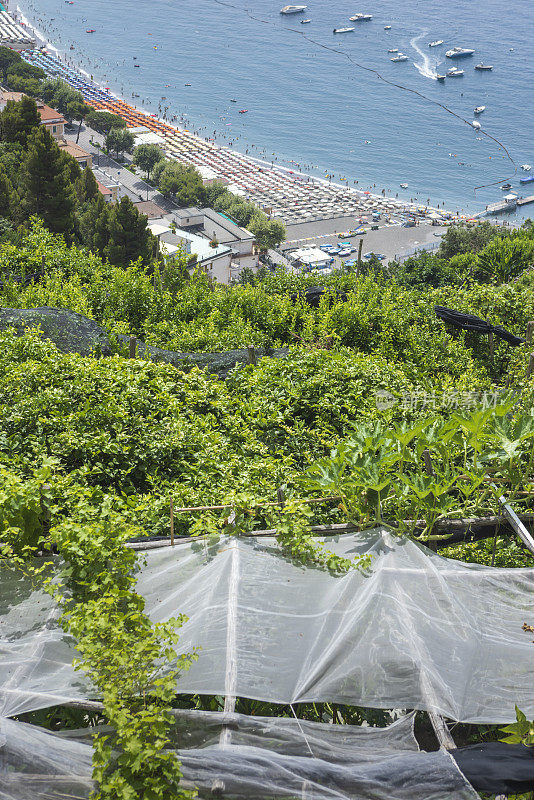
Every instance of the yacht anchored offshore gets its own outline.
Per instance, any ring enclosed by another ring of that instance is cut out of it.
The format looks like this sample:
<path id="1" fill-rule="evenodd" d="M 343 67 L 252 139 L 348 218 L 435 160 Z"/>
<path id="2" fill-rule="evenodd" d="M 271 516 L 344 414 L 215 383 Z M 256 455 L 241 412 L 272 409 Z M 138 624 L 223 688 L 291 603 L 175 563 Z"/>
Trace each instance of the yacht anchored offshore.
<path id="1" fill-rule="evenodd" d="M 280 14 L 293 14 L 303 12 L 307 9 L 307 5 L 287 5 L 280 10 Z"/>
<path id="2" fill-rule="evenodd" d="M 471 49 L 458 47 L 455 47 L 445 52 L 446 57 L 451 58 L 460 58 L 470 56 L 474 54 L 475 50 Z"/>
<path id="3" fill-rule="evenodd" d="M 390 59 L 393 62 L 404 62 L 408 60 L 408 56 L 404 54 L 400 53 L 398 55 Z"/>
<path id="4" fill-rule="evenodd" d="M 430 42 L 428 46 L 431 47 L 435 47 L 440 45 L 443 44 L 443 40 L 437 40 Z"/>
<path id="5" fill-rule="evenodd" d="M 349 18 L 352 21 L 368 21 L 372 20 L 372 15 L 370 14 L 360 13 L 357 13 Z"/>

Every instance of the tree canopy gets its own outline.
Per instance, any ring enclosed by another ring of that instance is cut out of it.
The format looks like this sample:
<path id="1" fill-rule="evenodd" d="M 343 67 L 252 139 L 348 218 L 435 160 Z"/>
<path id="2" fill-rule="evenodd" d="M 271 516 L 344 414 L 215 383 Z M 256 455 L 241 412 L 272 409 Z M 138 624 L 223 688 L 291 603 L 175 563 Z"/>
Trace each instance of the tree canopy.
<path id="1" fill-rule="evenodd" d="M 126 128 L 112 127 L 106 137 L 105 142 L 106 149 L 109 151 L 114 151 L 118 156 L 125 152 L 131 153 L 134 145 L 134 135 Z"/>
<path id="2" fill-rule="evenodd" d="M 104 111 L 91 111 L 86 117 L 86 122 L 89 126 L 103 134 L 107 135 L 112 128 L 126 128 L 126 121 L 119 116 L 110 112 Z"/>
<path id="3" fill-rule="evenodd" d="M 147 177 L 150 178 L 150 174 L 153 169 L 159 162 L 164 160 L 164 155 L 160 147 L 155 144 L 142 144 L 135 148 L 134 155 L 134 163 L 147 173 Z"/>

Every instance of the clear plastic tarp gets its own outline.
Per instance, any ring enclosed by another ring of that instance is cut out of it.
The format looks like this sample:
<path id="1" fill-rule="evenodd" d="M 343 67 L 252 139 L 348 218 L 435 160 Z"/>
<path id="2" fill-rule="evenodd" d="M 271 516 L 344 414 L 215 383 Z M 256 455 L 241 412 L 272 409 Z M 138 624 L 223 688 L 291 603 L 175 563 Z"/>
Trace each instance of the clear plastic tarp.
<path id="1" fill-rule="evenodd" d="M 200 646 L 198 661 L 178 681 L 177 692 L 240 696 L 282 704 L 309 701 L 324 701 L 378 708 L 427 709 L 454 720 L 476 723 L 503 723 L 515 720 L 515 703 L 529 716 L 534 716 L 534 685 L 531 679 L 534 651 L 533 636 L 523 630 L 524 621 L 534 625 L 534 569 L 497 569 L 449 560 L 408 539 L 396 537 L 384 529 L 326 540 L 326 546 L 345 557 L 369 552 L 373 557 L 371 568 L 364 574 L 354 570 L 338 578 L 321 569 L 296 565 L 282 555 L 274 540 L 264 538 L 222 539 L 216 544 L 184 543 L 143 552 L 138 588 L 146 599 L 148 612 L 156 622 L 184 612 L 190 619 L 182 629 L 180 646 L 185 652 Z M 1 582 L 0 610 L 3 614 L 0 644 L 0 712 L 7 716 L 59 702 L 55 698 L 92 697 L 91 690 L 70 666 L 74 647 L 56 626 L 53 604 L 39 592 L 32 592 L 21 578 L 18 590 L 11 580 Z"/>
<path id="2" fill-rule="evenodd" d="M 475 800 L 479 798 L 447 752 L 420 753 L 413 735 L 413 717 L 405 717 L 385 729 L 366 728 L 305 722 L 300 720 L 230 715 L 191 711 L 179 713 L 173 732 L 173 745 L 182 764 L 185 786 L 198 786 L 201 799 L 219 795 L 230 798 L 302 798 L 306 800 L 442 800 L 447 796 L 458 800 Z M 91 739 L 95 728 L 60 736 L 14 720 L 0 720 L 0 800 L 59 800 L 88 798 L 91 787 Z"/>

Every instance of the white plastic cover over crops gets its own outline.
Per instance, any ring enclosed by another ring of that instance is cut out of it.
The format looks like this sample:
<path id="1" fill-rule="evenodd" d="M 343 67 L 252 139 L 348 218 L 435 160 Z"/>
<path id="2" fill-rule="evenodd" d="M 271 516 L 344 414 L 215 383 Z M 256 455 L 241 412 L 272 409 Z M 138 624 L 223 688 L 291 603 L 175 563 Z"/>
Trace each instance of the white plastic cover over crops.
<path id="1" fill-rule="evenodd" d="M 533 636 L 522 629 L 523 623 L 534 624 L 534 569 L 495 569 L 448 560 L 420 546 L 382 530 L 327 540 L 326 546 L 345 556 L 371 552 L 374 561 L 367 575 L 354 570 L 338 578 L 321 569 L 297 566 L 283 557 L 273 539 L 225 539 L 209 547 L 205 542 L 179 544 L 145 552 L 138 585 L 153 620 L 160 621 L 183 612 L 190 618 L 182 630 L 180 648 L 187 651 L 200 646 L 198 661 L 178 681 L 177 692 L 241 696 L 273 702 L 327 701 L 379 708 L 431 709 L 449 718 L 472 723 L 500 723 L 515 720 L 515 703 L 530 717 L 534 716 Z M 58 629 L 51 601 L 39 592 L 32 592 L 25 581 L 2 577 L 0 592 L 0 713 L 6 716 L 68 699 L 92 696 L 81 674 L 71 670 L 72 645 Z"/>
<path id="2" fill-rule="evenodd" d="M 180 711 L 173 733 L 173 745 L 181 761 L 185 783 L 199 788 L 200 797 L 211 797 L 215 782 L 226 798 L 305 798 L 309 800 L 440 800 L 448 796 L 458 800 L 475 800 L 479 797 L 463 776 L 451 756 L 444 751 L 432 753 L 419 752 L 413 733 L 413 717 L 404 718 L 385 729 L 361 728 L 282 719 Z M 62 800 L 88 797 L 91 786 L 91 729 L 61 736 L 14 720 L 0 719 L 0 800 Z M 221 745 L 221 724 L 228 724 L 231 739 Z"/>

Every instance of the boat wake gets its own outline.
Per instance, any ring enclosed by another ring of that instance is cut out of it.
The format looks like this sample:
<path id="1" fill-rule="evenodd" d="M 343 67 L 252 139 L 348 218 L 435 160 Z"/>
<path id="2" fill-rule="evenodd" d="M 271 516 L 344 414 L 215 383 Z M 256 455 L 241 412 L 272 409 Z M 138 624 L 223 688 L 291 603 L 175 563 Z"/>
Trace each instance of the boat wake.
<path id="1" fill-rule="evenodd" d="M 414 65 L 421 75 L 424 77 L 436 80 L 437 76 L 437 67 L 441 60 L 438 56 L 429 54 L 421 49 L 418 44 L 419 40 L 428 35 L 428 29 L 424 29 L 421 33 L 411 39 L 410 44 L 422 59 L 419 61 L 414 61 Z"/>

